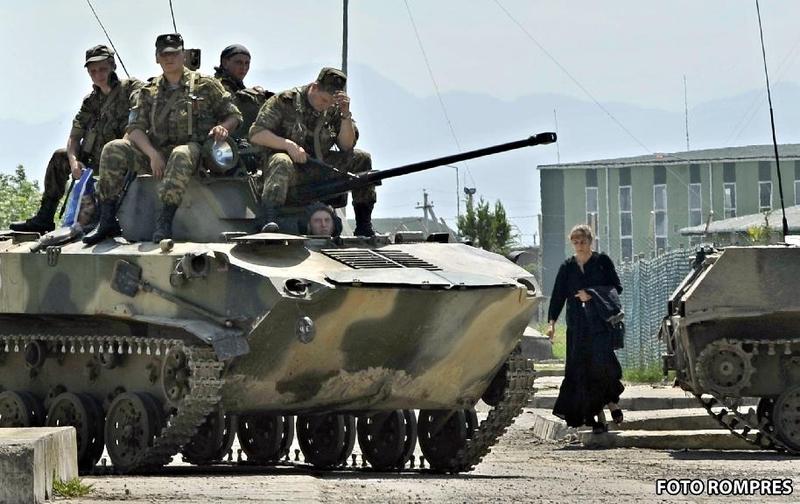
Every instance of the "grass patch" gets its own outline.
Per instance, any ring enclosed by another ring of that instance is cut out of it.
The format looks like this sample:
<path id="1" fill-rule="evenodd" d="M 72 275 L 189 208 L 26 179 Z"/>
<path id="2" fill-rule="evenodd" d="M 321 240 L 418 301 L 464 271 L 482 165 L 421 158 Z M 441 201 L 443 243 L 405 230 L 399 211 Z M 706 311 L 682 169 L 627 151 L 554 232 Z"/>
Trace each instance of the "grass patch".
<path id="1" fill-rule="evenodd" d="M 552 344 L 552 349 L 554 358 L 564 360 L 566 359 L 566 325 L 562 323 L 556 323 L 555 328 L 554 336 Z M 537 329 L 542 335 L 546 335 L 548 324 L 545 322 L 538 324 Z"/>
<path id="2" fill-rule="evenodd" d="M 59 479 L 54 479 L 53 486 L 53 491 L 55 495 L 68 498 L 72 498 L 85 496 L 92 492 L 93 485 L 89 484 L 84 484 L 79 478 L 75 477 L 65 482 Z"/>
<path id="3" fill-rule="evenodd" d="M 623 369 L 623 380 L 632 383 L 654 383 L 674 381 L 675 376 L 674 371 L 670 371 L 666 378 L 663 374 L 662 366 L 660 362 L 654 362 L 648 365 L 639 367 Z"/>

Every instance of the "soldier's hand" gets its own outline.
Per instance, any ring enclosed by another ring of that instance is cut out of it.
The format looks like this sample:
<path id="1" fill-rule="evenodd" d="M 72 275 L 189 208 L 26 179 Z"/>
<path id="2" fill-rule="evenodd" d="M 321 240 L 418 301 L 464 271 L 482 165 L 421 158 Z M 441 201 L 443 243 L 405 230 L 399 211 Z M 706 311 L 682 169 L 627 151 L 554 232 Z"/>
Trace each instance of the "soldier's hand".
<path id="1" fill-rule="evenodd" d="M 153 176 L 160 180 L 163 176 L 165 168 L 165 162 L 163 156 L 159 153 L 155 153 L 150 159 L 150 166 Z"/>
<path id="2" fill-rule="evenodd" d="M 78 161 L 76 161 L 74 165 L 71 166 L 71 173 L 72 177 L 76 180 L 80 179 L 82 172 L 85 168 L 85 166 L 82 162 Z"/>
<path id="3" fill-rule="evenodd" d="M 227 139 L 229 132 L 224 126 L 220 125 L 215 125 L 210 131 L 208 136 L 212 136 L 216 141 L 223 141 Z"/>
<path id="4" fill-rule="evenodd" d="M 299 146 L 295 143 L 290 141 L 291 142 L 287 142 L 287 154 L 289 155 L 293 162 L 300 164 L 306 163 L 307 159 L 307 154 L 303 148 Z"/>
<path id="5" fill-rule="evenodd" d="M 350 99 L 348 95 L 343 91 L 339 91 L 334 94 L 334 103 L 339 106 L 341 113 L 346 116 L 350 114 L 349 108 L 350 104 Z"/>

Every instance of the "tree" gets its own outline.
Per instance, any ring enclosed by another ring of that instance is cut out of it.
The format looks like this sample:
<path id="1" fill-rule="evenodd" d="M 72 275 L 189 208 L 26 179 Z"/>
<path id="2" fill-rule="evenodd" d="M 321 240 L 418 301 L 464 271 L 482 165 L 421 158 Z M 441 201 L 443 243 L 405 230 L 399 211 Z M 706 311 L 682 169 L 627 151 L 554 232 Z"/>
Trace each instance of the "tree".
<path id="1" fill-rule="evenodd" d="M 0 174 L 0 229 L 7 229 L 10 222 L 27 218 L 34 214 L 38 209 L 41 197 L 38 181 L 28 180 L 23 165 L 18 165 L 14 174 Z"/>
<path id="2" fill-rule="evenodd" d="M 502 254 L 507 254 L 512 244 L 516 239 L 516 235 L 513 234 L 511 225 L 508 221 L 506 212 L 502 204 L 498 199 L 495 203 L 493 212 L 488 203 L 481 197 L 476 207 L 471 193 L 467 198 L 466 213 L 458 218 L 457 225 L 459 233 L 483 249 Z"/>

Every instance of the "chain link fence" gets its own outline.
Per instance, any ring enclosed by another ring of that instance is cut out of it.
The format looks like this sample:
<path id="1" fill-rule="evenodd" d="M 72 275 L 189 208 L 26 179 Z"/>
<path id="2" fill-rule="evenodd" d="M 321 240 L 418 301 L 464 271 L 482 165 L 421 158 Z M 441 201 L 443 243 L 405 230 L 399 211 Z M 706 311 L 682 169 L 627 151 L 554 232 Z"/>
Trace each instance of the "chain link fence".
<path id="1" fill-rule="evenodd" d="M 626 334 L 624 348 L 616 352 L 623 368 L 645 368 L 660 362 L 665 345 L 657 339 L 661 322 L 667 311 L 667 303 L 669 296 L 690 271 L 696 248 L 687 249 L 675 249 L 649 259 L 641 259 L 616 265 L 623 288 L 621 299 L 625 313 Z"/>

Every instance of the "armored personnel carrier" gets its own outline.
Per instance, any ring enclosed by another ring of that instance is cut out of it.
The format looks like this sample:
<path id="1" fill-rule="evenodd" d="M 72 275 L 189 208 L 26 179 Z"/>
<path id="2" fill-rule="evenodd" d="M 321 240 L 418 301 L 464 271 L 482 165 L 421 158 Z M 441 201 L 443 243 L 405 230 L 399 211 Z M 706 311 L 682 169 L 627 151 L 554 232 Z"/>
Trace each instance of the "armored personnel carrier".
<path id="1" fill-rule="evenodd" d="M 668 350 L 664 357 L 665 371 L 675 369 L 680 387 L 696 395 L 708 412 L 733 433 L 760 447 L 800 455 L 800 303 L 794 278 L 800 278 L 800 246 L 753 246 L 702 250 L 697 254 L 692 271 L 672 294 L 660 334 Z M 758 408 L 742 406 L 755 403 Z"/>
<path id="2" fill-rule="evenodd" d="M 93 468 L 105 447 L 116 472 L 149 472 L 167 463 L 180 451 L 188 462 L 206 464 L 221 460 L 236 433 L 249 463 L 271 463 L 285 457 L 296 434 L 306 462 L 318 467 L 336 467 L 347 461 L 357 437 L 364 458 L 377 470 L 404 468 L 418 444 L 433 470 L 455 472 L 471 470 L 512 423 L 532 394 L 533 366 L 513 352 L 541 296 L 537 281 L 530 273 L 495 254 L 433 235 L 427 242 L 385 237 L 313 237 L 281 232 L 258 232 L 258 207 L 252 182 L 247 176 L 209 176 L 192 180 L 174 224 L 175 238 L 155 245 L 140 239 L 151 234 L 157 202 L 152 198 L 152 178 L 144 176 L 133 180 L 118 212 L 124 235 L 87 248 L 80 241 L 46 246 L 35 236 L 9 232 L 0 237 L 0 426 L 70 425 L 77 430 L 79 464 L 85 469 Z M 356 177 L 335 173 L 327 182 L 296 190 L 295 203 L 336 197 L 357 186 L 466 159 L 556 140 L 554 134 L 544 133 L 520 141 Z M 482 398 L 494 407 L 480 424 L 473 406 Z"/>

